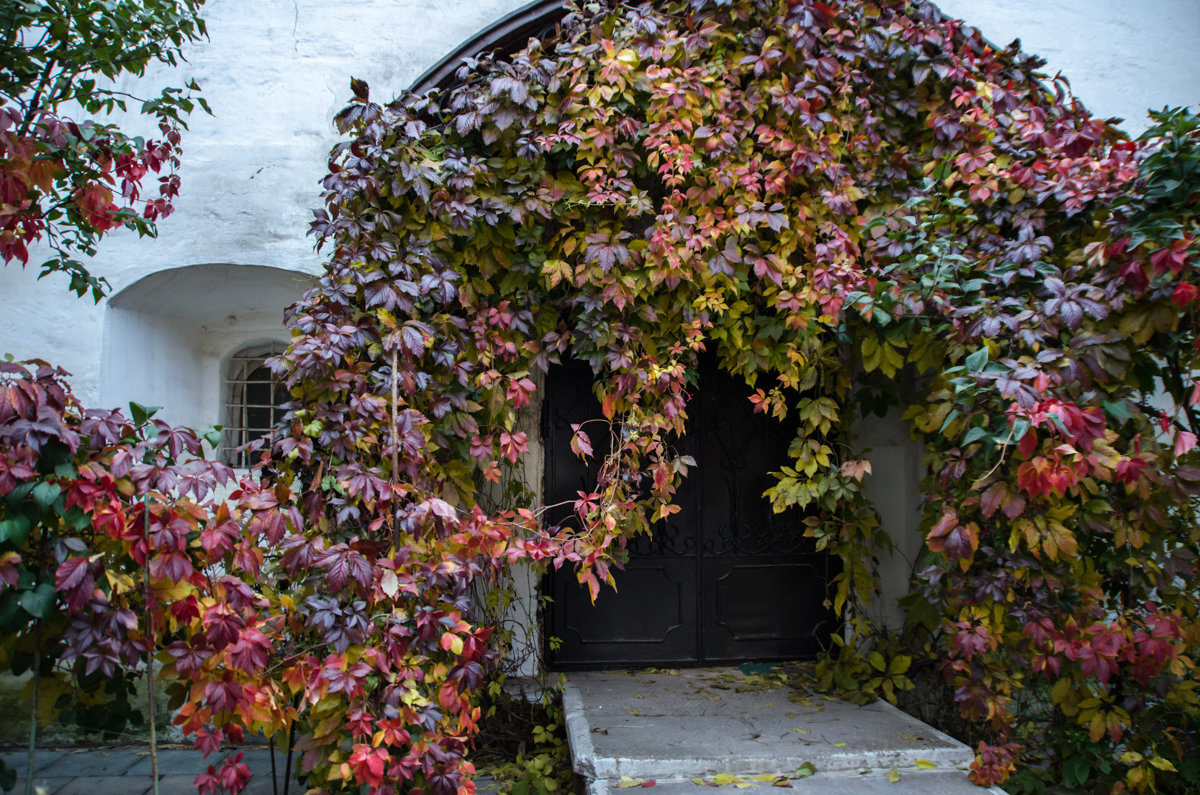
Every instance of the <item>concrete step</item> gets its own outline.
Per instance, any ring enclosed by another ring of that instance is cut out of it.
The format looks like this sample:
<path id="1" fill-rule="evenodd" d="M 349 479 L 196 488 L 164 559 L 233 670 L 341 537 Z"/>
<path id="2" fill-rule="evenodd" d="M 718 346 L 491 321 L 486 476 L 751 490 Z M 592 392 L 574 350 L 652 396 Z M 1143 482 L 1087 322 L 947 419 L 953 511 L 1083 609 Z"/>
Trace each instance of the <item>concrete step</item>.
<path id="1" fill-rule="evenodd" d="M 784 785 L 801 792 L 871 793 L 883 786 L 890 793 L 965 793 L 981 795 L 989 790 L 970 785 L 965 771 L 974 753 L 961 743 L 882 701 L 862 707 L 772 683 L 769 678 L 743 674 L 737 667 L 638 672 L 591 672 L 567 674 L 564 690 L 564 712 L 574 768 L 598 795 L 617 788 L 622 778 L 656 782 L 654 786 L 669 789 L 712 788 L 692 781 L 719 776 L 726 789 L 772 787 L 771 783 L 744 780 L 732 782 L 726 778 L 792 774 L 805 767 L 818 771 L 809 778 L 789 778 Z M 887 772 L 895 768 L 900 775 L 900 785 L 887 781 Z"/>
<path id="2" fill-rule="evenodd" d="M 748 791 L 758 790 L 764 795 L 782 795 L 787 792 L 802 795 L 983 795 L 1003 792 L 997 788 L 987 789 L 973 786 L 961 770 L 927 771 L 907 769 L 899 771 L 899 779 L 893 783 L 887 776 L 887 771 L 873 770 L 861 773 L 848 771 L 818 772 L 811 777 L 788 781 L 785 790 L 769 782 L 742 781 L 726 785 L 698 784 L 691 780 L 654 780 L 647 795 L 718 795 L 713 788 L 725 789 L 724 795 L 733 795 L 741 787 Z M 637 789 L 622 789 L 620 780 L 591 782 L 588 787 L 588 795 L 636 795 Z"/>

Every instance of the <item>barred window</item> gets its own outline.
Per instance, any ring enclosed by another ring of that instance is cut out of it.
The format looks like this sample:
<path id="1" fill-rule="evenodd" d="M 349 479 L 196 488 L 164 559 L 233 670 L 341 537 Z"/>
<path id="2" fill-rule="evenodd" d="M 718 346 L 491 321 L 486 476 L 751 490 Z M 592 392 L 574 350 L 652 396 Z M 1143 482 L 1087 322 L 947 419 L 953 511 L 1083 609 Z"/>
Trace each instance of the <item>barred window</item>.
<path id="1" fill-rule="evenodd" d="M 273 342 L 269 344 L 244 348 L 231 357 L 226 373 L 225 396 L 225 421 L 222 433 L 222 444 L 225 461 L 233 467 L 247 468 L 256 462 L 261 451 L 249 452 L 239 448 L 265 436 L 284 415 L 280 407 L 288 400 L 288 393 L 283 384 L 277 381 L 265 363 L 267 359 L 284 351 L 283 343 Z"/>

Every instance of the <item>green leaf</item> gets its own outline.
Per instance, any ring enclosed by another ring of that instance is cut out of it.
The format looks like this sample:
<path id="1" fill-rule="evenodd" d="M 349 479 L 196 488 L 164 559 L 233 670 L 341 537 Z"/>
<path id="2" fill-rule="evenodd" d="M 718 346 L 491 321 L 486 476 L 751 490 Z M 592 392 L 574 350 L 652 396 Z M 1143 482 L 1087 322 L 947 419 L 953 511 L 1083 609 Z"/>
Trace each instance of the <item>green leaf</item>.
<path id="1" fill-rule="evenodd" d="M 37 618 L 44 619 L 51 615 L 56 601 L 53 583 L 41 582 L 35 589 L 23 592 L 18 603 L 29 614 Z"/>
<path id="2" fill-rule="evenodd" d="M 0 542 L 7 542 L 19 547 L 24 544 L 30 533 L 32 526 L 28 518 L 24 516 L 17 516 L 0 521 Z"/>
<path id="3" fill-rule="evenodd" d="M 1014 421 L 1012 430 L 1010 435 L 999 441 L 1005 444 L 1015 444 L 1020 442 L 1020 441 L 1030 429 L 1030 424 L 1028 420 L 1024 419 L 1018 419 Z"/>
<path id="4" fill-rule="evenodd" d="M 136 426 L 142 426 L 156 413 L 162 408 L 158 406 L 145 406 L 132 400 L 129 405 L 131 416 Z"/>
<path id="5" fill-rule="evenodd" d="M 33 489 L 31 495 L 34 501 L 41 509 L 46 510 L 50 508 L 58 498 L 61 493 L 61 489 L 57 484 L 47 481 L 43 481 L 36 484 Z"/>
<path id="6" fill-rule="evenodd" d="M 962 445 L 968 445 L 981 439 L 991 437 L 991 432 L 989 428 L 981 426 L 976 426 L 969 429 L 963 439 Z"/>
<path id="7" fill-rule="evenodd" d="M 988 363 L 989 355 L 989 349 L 985 346 L 966 357 L 965 362 L 969 372 L 981 372 Z"/>
<path id="8" fill-rule="evenodd" d="M 1061 769 L 1064 784 L 1071 787 L 1079 787 L 1085 784 L 1090 775 L 1091 769 L 1090 761 L 1086 757 L 1080 756 L 1073 756 L 1063 761 Z"/>
<path id="9" fill-rule="evenodd" d="M 889 782 L 893 784 L 899 783 L 901 779 L 900 771 L 895 767 L 893 767 L 887 772 L 886 777 Z"/>

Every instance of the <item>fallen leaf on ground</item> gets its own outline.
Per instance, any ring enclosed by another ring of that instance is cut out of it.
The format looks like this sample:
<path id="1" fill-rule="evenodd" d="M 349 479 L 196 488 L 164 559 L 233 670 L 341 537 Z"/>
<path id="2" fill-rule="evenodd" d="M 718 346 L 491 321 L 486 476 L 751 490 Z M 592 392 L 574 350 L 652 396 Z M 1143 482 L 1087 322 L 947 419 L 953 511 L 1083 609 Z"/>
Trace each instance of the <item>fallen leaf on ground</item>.
<path id="1" fill-rule="evenodd" d="M 845 747 L 848 743 L 844 741 L 840 742 L 833 743 L 833 747 Z"/>
<path id="2" fill-rule="evenodd" d="M 817 772 L 817 768 L 811 762 L 807 762 L 798 767 L 793 777 L 800 778 L 806 778 L 815 775 Z"/>
<path id="3" fill-rule="evenodd" d="M 645 784 L 644 780 L 634 778 L 627 776 L 621 776 L 617 784 L 618 788 L 624 789 L 641 787 Z"/>
<path id="4" fill-rule="evenodd" d="M 897 783 L 901 780 L 901 776 L 897 768 L 893 767 L 888 771 L 886 778 L 889 782 L 894 784 Z"/>
<path id="5" fill-rule="evenodd" d="M 937 764 L 927 759 L 917 759 L 914 763 L 917 768 L 926 770 L 935 768 Z"/>

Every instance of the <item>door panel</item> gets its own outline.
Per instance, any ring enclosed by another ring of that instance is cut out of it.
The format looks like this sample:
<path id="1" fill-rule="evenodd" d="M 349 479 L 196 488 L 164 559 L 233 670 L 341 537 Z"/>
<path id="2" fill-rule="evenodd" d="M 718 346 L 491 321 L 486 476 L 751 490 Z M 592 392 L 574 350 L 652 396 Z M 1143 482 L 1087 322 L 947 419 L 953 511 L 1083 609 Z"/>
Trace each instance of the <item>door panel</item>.
<path id="1" fill-rule="evenodd" d="M 768 473 L 784 464 L 794 429 L 752 411 L 745 383 L 724 373 L 707 357 L 701 362 L 699 396 L 689 408 L 689 433 L 677 446 L 697 458 L 697 465 L 676 494 L 681 511 L 655 528 L 654 539 L 634 539 L 626 569 L 614 573 L 618 591 L 603 586 L 594 606 L 570 571 L 551 573 L 546 587 L 553 600 L 547 612 L 547 634 L 562 641 L 558 649 L 546 649 L 550 665 L 559 669 L 664 664 L 682 665 L 757 659 L 789 659 L 815 656 L 835 625 L 825 606 L 826 559 L 804 535 L 799 511 L 775 514 L 761 494 L 774 482 Z M 546 441 L 546 502 L 574 501 L 576 490 L 591 491 L 596 472 L 569 453 L 570 424 L 602 416 L 591 390 L 591 370 L 572 363 L 552 370 L 547 379 L 543 433 Z M 589 433 L 599 459 L 607 450 L 606 440 Z M 570 522 L 569 507 L 549 519 Z"/>
<path id="2" fill-rule="evenodd" d="M 590 603 L 589 590 L 578 585 L 570 575 L 556 577 L 552 612 L 558 619 L 552 623 L 562 644 L 554 654 L 555 665 L 623 665 L 635 661 L 647 664 L 688 664 L 697 656 L 695 560 L 658 560 L 633 559 L 616 577 L 618 591 L 603 585 L 595 604 Z"/>

